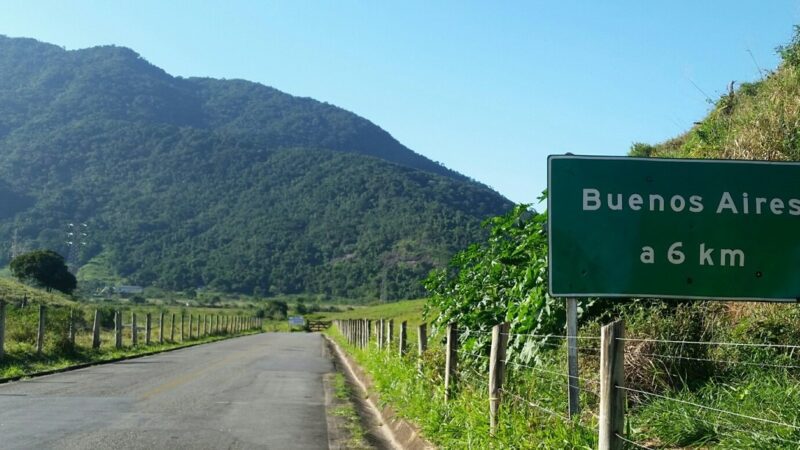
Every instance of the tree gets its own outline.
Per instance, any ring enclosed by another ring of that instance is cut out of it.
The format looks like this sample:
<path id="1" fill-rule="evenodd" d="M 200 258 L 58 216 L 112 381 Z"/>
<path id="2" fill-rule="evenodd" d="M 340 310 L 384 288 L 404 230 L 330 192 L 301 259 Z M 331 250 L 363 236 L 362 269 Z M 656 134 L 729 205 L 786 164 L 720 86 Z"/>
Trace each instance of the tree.
<path id="1" fill-rule="evenodd" d="M 34 283 L 43 287 L 49 291 L 53 289 L 69 294 L 73 292 L 77 286 L 77 281 L 75 277 L 68 269 L 62 256 L 51 250 L 37 250 L 16 256 L 10 263 L 10 269 L 14 277 L 24 282 Z"/>
<path id="2" fill-rule="evenodd" d="M 265 314 L 273 319 L 278 320 L 282 320 L 286 318 L 288 314 L 288 304 L 283 301 L 268 301 L 266 309 Z"/>

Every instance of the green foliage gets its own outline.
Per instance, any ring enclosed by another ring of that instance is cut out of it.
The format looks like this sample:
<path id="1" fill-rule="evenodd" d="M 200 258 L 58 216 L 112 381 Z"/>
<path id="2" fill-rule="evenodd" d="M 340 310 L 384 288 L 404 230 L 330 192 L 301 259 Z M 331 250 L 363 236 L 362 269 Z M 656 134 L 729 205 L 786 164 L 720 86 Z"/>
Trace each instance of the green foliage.
<path id="1" fill-rule="evenodd" d="M 269 317 L 275 320 L 285 320 L 287 317 L 289 308 L 287 303 L 283 301 L 269 301 L 265 309 L 265 316 Z"/>
<path id="2" fill-rule="evenodd" d="M 467 346 L 485 347 L 489 341 L 486 333 L 495 324 L 509 321 L 512 333 L 545 335 L 562 332 L 565 321 L 565 309 L 563 300 L 551 298 L 547 292 L 547 261 L 546 214 L 538 214 L 525 205 L 519 205 L 507 214 L 488 220 L 489 238 L 485 243 L 473 245 L 455 255 L 448 268 L 433 271 L 424 284 L 431 294 L 428 304 L 438 312 L 435 322 L 441 326 L 451 322 L 468 331 L 461 336 Z M 534 357 L 540 343 L 536 340 L 513 338 L 510 343 L 509 357 L 529 360 Z M 594 303 L 582 301 L 580 312 Z"/>
<path id="3" fill-rule="evenodd" d="M 597 433 L 593 428 L 555 418 L 525 403 L 519 403 L 507 395 L 503 396 L 497 433 L 493 436 L 489 434 L 488 411 L 489 395 L 485 382 L 476 378 L 472 369 L 463 370 L 459 376 L 458 393 L 446 403 L 444 399 L 442 372 L 444 361 L 442 348 L 431 341 L 431 347 L 423 356 L 423 374 L 418 373 L 416 359 L 412 357 L 400 357 L 395 351 L 381 352 L 356 348 L 348 345 L 336 330 L 331 330 L 331 334 L 356 360 L 369 374 L 381 403 L 390 405 L 398 415 L 415 423 L 420 429 L 424 437 L 439 448 L 454 449 L 587 449 L 596 448 Z M 534 390 L 542 377 L 528 376 L 515 381 L 514 390 Z"/>
<path id="4" fill-rule="evenodd" d="M 639 142 L 633 144 L 628 154 L 633 157 L 649 157 L 655 152 L 655 147 L 651 145 L 643 143 L 637 143 Z"/>
<path id="5" fill-rule="evenodd" d="M 17 278 L 22 281 L 34 283 L 49 289 L 54 289 L 69 294 L 75 290 L 77 283 L 75 276 L 70 273 L 62 256 L 51 250 L 38 250 L 20 255 L 13 259 L 10 264 L 11 273 Z"/>
<path id="6" fill-rule="evenodd" d="M 304 293 L 335 297 L 394 299 L 421 296 L 420 280 L 434 267 L 441 267 L 455 251 L 483 237 L 479 221 L 507 210 L 512 205 L 497 193 L 409 150 L 381 129 L 362 118 L 334 106 L 285 94 L 271 88 L 250 82 L 172 77 L 128 49 L 109 46 L 70 52 L 31 40 L 0 37 L 0 195 L 14 201 L 7 211 L 0 208 L 0 255 L 7 255 L 12 234 L 27 248 L 50 248 L 65 253 L 64 224 L 77 221 L 89 224 L 88 244 L 76 255 L 80 263 L 93 262 L 82 274 L 103 284 L 125 279 L 127 283 L 176 291 L 209 290 L 271 296 Z"/>
<path id="7" fill-rule="evenodd" d="M 795 25 L 793 38 L 789 44 L 779 46 L 775 49 L 781 57 L 784 64 L 797 68 L 800 68 L 800 26 Z"/>

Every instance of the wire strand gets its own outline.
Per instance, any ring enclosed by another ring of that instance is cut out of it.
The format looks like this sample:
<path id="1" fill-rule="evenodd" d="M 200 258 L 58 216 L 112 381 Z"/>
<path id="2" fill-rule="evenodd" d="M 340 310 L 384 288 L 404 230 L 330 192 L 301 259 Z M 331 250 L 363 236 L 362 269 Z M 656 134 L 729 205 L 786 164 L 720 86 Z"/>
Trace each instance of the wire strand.
<path id="1" fill-rule="evenodd" d="M 517 333 L 500 333 L 508 336 L 523 336 L 530 337 L 547 339 L 554 338 L 567 339 L 574 338 L 578 340 L 599 340 L 602 338 L 598 336 L 579 336 L 559 335 L 545 334 L 547 335 L 539 334 Z"/>
<path id="2" fill-rule="evenodd" d="M 530 369 L 545 373 L 551 374 L 568 378 L 569 379 L 576 379 L 584 382 L 588 384 L 597 383 L 597 381 L 588 379 L 578 376 L 565 373 L 552 371 L 536 367 L 514 362 L 508 362 L 507 364 Z"/>
<path id="3" fill-rule="evenodd" d="M 800 349 L 800 345 L 767 344 L 767 343 L 760 344 L 754 343 L 719 342 L 688 341 L 676 340 L 665 340 L 642 338 L 616 338 L 617 340 L 625 342 L 646 342 L 667 343 L 678 344 L 701 345 L 735 346 L 769 348 Z"/>
<path id="4" fill-rule="evenodd" d="M 569 419 L 565 416 L 555 412 L 536 403 L 529 400 L 523 398 L 513 393 L 508 391 L 503 388 L 500 388 L 500 391 L 507 394 L 516 399 L 520 401 L 547 413 L 551 415 L 563 419 L 561 420 L 569 421 Z"/>
<path id="5" fill-rule="evenodd" d="M 718 422 L 714 423 L 695 415 L 691 420 L 696 420 L 701 422 L 714 428 L 721 427 L 736 432 L 744 433 L 752 435 L 754 437 L 758 437 L 757 430 L 748 430 L 736 427 L 731 423 L 723 420 L 720 414 L 717 418 Z M 778 440 L 797 445 L 800 449 L 800 442 L 789 440 L 776 435 L 772 436 L 772 437 Z M 721 432 L 715 429 L 713 430 L 715 434 L 726 436 L 734 438 L 733 434 Z"/>
<path id="6" fill-rule="evenodd" d="M 633 445 L 639 448 L 645 449 L 648 450 L 655 450 L 650 447 L 648 447 L 628 439 L 616 433 L 615 432 L 615 436 L 621 440 L 625 442 Z"/>
<path id="7" fill-rule="evenodd" d="M 739 413 L 734 412 L 711 407 L 688 401 L 674 398 L 654 393 L 621 386 L 614 386 L 618 389 L 664 399 L 688 405 L 707 410 L 730 415 L 756 421 L 790 428 L 800 430 L 800 426 L 798 426 L 772 420 L 749 416 Z"/>
<path id="8" fill-rule="evenodd" d="M 679 355 L 650 354 L 645 353 L 638 356 L 646 356 L 659 358 L 679 359 L 706 362 L 712 362 L 722 364 L 732 364 L 748 365 L 762 367 L 767 367 L 791 369 L 800 369 L 800 365 L 783 365 L 764 363 L 759 363 L 744 361 L 721 360 L 706 358 L 698 358 Z"/>

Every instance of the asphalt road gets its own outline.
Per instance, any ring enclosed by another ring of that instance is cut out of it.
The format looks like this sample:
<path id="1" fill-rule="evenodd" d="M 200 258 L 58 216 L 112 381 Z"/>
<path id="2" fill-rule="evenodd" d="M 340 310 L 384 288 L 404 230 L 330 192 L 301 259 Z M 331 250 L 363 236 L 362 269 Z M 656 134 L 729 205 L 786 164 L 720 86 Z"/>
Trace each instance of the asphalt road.
<path id="1" fill-rule="evenodd" d="M 269 333 L 238 338 L 136 359 L 0 385 L 0 449 L 170 449 L 181 448 L 204 449 L 328 449 L 323 375 L 334 370 L 320 335 L 300 333 L 285 334 Z"/>

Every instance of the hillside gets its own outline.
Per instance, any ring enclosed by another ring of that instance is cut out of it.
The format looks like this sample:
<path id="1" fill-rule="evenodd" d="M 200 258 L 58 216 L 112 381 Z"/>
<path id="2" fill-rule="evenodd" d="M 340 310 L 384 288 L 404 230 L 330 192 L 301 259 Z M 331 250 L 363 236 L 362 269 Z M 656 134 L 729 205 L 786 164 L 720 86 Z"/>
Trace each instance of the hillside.
<path id="1" fill-rule="evenodd" d="M 56 305 L 72 305 L 75 303 L 68 296 L 57 291 L 47 292 L 44 290 L 30 286 L 9 278 L 0 278 L 0 300 L 15 304 L 25 301 L 33 305 L 39 304 Z"/>
<path id="2" fill-rule="evenodd" d="M 7 263 L 15 232 L 17 250 L 47 247 L 67 255 L 67 223 L 87 223 L 86 245 L 73 256 L 77 266 L 101 260 L 109 272 L 132 283 L 176 290 L 207 287 L 217 290 L 263 295 L 302 293 L 352 297 L 406 298 L 421 295 L 420 279 L 433 267 L 442 266 L 455 251 L 483 237 L 480 221 L 509 209 L 512 203 L 490 189 L 411 151 L 368 120 L 334 106 L 306 98 L 297 98 L 268 87 L 247 81 L 173 77 L 129 49 L 110 46 L 71 51 L 29 39 L 0 37 L 0 192 L 6 200 L 0 208 L 0 264 Z"/>

